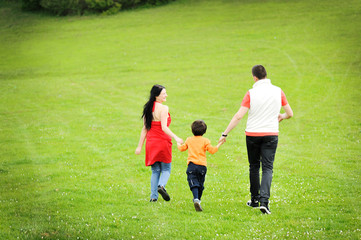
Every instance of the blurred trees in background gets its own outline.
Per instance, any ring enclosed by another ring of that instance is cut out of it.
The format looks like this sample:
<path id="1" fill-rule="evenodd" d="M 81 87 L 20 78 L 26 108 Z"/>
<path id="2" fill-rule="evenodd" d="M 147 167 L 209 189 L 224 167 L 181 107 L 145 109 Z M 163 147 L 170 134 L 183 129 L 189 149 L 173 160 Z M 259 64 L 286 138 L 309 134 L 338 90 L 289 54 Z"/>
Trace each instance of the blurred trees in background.
<path id="1" fill-rule="evenodd" d="M 63 16 L 73 14 L 83 15 L 85 13 L 94 13 L 113 14 L 118 12 L 122 10 L 134 8 L 142 6 L 155 6 L 165 4 L 169 2 L 175 0 L 22 0 L 22 8 L 25 10 L 34 11 L 41 10 L 45 10 L 57 15 Z"/>

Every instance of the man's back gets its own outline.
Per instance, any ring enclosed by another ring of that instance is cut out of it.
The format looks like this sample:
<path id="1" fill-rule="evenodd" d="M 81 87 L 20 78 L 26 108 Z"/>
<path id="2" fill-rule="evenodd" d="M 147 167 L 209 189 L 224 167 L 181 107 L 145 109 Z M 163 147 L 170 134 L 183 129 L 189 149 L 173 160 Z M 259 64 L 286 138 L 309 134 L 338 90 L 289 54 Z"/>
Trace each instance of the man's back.
<path id="1" fill-rule="evenodd" d="M 280 111 L 281 107 L 281 98 L 282 92 L 280 88 L 271 84 L 271 81 L 268 79 L 263 79 L 257 81 L 249 91 L 250 97 L 250 106 L 247 123 L 246 132 L 269 133 L 278 133 L 278 115 Z"/>

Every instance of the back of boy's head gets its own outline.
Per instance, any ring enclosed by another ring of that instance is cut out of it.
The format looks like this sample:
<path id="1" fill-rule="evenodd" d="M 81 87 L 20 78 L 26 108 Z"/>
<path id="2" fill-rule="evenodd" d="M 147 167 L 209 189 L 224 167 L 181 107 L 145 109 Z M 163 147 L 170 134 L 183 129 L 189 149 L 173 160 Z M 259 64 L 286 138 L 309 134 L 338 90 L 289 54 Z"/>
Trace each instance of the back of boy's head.
<path id="1" fill-rule="evenodd" d="M 206 124 L 203 120 L 197 120 L 193 122 L 191 126 L 192 130 L 192 132 L 194 135 L 195 136 L 201 136 L 205 134 L 207 129 L 207 125 Z"/>

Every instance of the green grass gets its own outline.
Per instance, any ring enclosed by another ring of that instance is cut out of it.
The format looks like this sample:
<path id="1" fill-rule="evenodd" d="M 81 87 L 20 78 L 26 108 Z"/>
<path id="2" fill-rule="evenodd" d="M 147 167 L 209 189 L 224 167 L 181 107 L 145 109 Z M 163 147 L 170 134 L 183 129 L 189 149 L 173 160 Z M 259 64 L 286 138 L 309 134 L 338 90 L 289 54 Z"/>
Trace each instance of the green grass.
<path id="1" fill-rule="evenodd" d="M 360 143 L 361 119 L 360 56 L 361 2 L 354 0 L 343 2 L 332 0 L 279 1 L 275 0 L 211 1 L 180 0 L 162 7 L 123 12 L 112 16 L 58 17 L 21 12 L 18 4 L 3 0 L 0 5 L 0 239 L 361 239 L 361 188 Z M 144 166 L 144 153 L 138 157 L 134 153 L 138 141 L 142 123 L 140 116 L 151 86 L 157 83 L 165 85 L 169 96 L 167 102 L 173 119 L 171 129 L 183 139 L 191 135 L 190 124 L 194 119 L 204 119 L 208 126 L 207 136 L 214 145 L 237 109 L 244 95 L 253 84 L 250 71 L 254 64 L 264 64 L 270 79 L 284 90 L 294 111 L 294 118 L 281 123 L 279 143 L 275 164 L 271 201 L 272 215 L 264 216 L 258 211 L 246 208 L 245 202 L 249 199 L 248 168 L 244 133 L 245 119 L 230 135 L 218 153 L 208 156 L 209 165 L 205 192 L 202 201 L 204 212 L 198 213 L 194 211 L 185 175 L 187 154 L 178 152 L 174 145 L 172 172 L 167 188 L 172 200 L 149 204 L 151 170 Z"/>

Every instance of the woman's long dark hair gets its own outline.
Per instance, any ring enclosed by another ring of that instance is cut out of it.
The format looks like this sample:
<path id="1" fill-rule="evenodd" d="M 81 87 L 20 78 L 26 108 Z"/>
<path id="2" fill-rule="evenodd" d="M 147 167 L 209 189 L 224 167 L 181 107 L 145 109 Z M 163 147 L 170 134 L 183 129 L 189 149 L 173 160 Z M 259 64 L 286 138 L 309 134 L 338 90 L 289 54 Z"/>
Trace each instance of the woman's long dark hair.
<path id="1" fill-rule="evenodd" d="M 153 113 L 152 115 L 153 110 L 153 106 L 157 96 L 159 96 L 162 90 L 166 88 L 165 87 L 160 85 L 154 85 L 151 90 L 150 92 L 150 96 L 148 101 L 144 106 L 142 117 L 143 118 L 146 120 L 144 121 L 146 129 L 149 130 L 151 127 L 151 123 L 153 119 Z"/>

